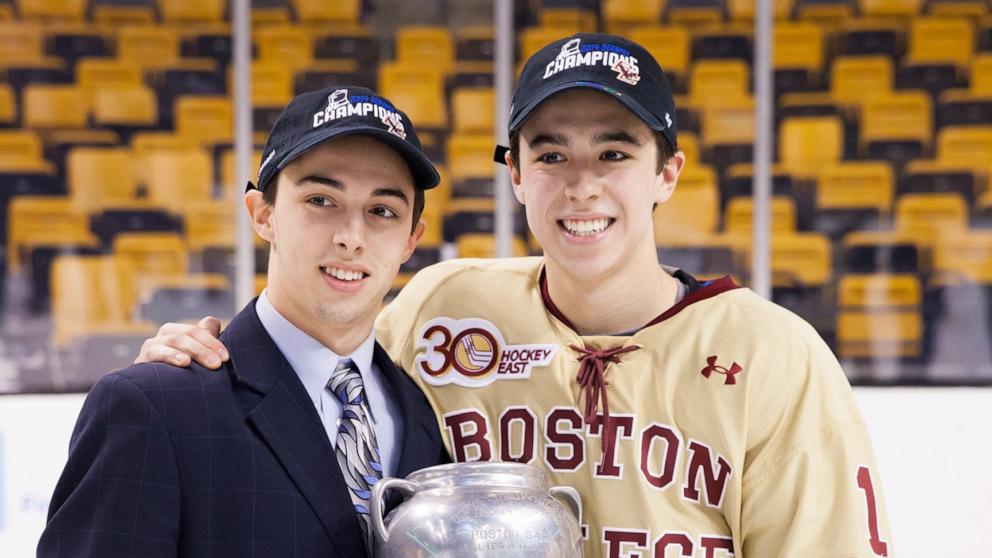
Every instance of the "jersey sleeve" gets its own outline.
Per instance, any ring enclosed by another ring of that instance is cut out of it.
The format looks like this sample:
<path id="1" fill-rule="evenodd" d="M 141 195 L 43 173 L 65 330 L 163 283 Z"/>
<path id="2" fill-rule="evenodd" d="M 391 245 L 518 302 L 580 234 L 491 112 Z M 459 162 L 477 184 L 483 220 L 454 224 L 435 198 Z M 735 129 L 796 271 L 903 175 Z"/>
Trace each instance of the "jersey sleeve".
<path id="1" fill-rule="evenodd" d="M 793 351 L 792 366 L 804 372 L 780 397 L 777 405 L 769 400 L 768 404 L 781 410 L 777 413 L 770 413 L 766 431 L 750 445 L 742 487 L 741 527 L 744 557 L 832 556 L 868 558 L 893 556 L 878 472 L 866 426 L 861 417 L 851 389 L 835 357 L 815 333 L 810 333 Z"/>

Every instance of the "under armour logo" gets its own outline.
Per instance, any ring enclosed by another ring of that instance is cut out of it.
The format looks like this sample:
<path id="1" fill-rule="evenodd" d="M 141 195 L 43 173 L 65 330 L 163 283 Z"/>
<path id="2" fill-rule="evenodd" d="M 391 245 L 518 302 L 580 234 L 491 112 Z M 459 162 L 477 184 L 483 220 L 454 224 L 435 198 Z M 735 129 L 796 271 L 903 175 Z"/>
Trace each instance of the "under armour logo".
<path id="1" fill-rule="evenodd" d="M 672 127 L 673 123 L 674 123 L 669 112 L 665 114 L 665 119 L 668 127 Z"/>
<path id="2" fill-rule="evenodd" d="M 742 367 L 735 362 L 733 362 L 731 367 L 728 369 L 715 363 L 718 357 L 714 355 L 707 358 L 707 362 L 708 366 L 702 369 L 701 373 L 705 378 L 709 378 L 713 372 L 725 375 L 726 379 L 725 380 L 724 385 L 735 385 L 736 381 L 735 376 L 743 370 Z"/>

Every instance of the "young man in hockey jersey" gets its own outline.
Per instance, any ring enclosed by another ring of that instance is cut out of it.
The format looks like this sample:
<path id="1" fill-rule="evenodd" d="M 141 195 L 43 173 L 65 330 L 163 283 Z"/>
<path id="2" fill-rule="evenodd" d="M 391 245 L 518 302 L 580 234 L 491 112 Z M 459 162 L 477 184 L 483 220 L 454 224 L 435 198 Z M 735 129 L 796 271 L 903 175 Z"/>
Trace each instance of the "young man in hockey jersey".
<path id="1" fill-rule="evenodd" d="M 614 35 L 580 34 L 553 43 L 535 54 L 525 65 L 511 106 L 509 165 L 514 191 L 546 256 L 500 260 L 451 260 L 420 271 L 381 315 L 376 326 L 384 346 L 427 394 L 453 457 L 458 461 L 501 459 L 526 462 L 547 470 L 554 483 L 575 486 L 584 498 L 587 555 L 672 557 L 892 556 L 871 443 L 843 371 L 814 329 L 795 315 L 724 278 L 702 284 L 687 273 L 659 265 L 654 244 L 652 208 L 672 197 L 685 159 L 677 149 L 674 100 L 660 67 L 641 46 Z M 167 325 L 160 331 L 188 338 L 195 359 L 207 358 L 214 350 L 195 341 L 189 327 Z M 158 339 L 146 345 L 143 357 L 168 358 L 174 353 Z"/>

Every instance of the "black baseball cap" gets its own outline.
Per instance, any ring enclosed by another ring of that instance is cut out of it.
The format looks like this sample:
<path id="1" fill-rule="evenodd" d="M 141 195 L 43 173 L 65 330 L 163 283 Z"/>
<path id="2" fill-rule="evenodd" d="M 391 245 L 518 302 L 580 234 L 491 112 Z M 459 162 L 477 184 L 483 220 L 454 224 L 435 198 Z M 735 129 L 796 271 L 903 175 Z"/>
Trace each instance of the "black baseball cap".
<path id="1" fill-rule="evenodd" d="M 510 110 L 509 132 L 517 130 L 536 107 L 556 93 L 575 88 L 589 88 L 601 91 L 615 98 L 633 112 L 650 128 L 664 134 L 675 148 L 677 144 L 674 96 L 660 65 L 646 49 L 634 42 L 616 35 L 595 33 L 578 33 L 554 42 L 542 48 L 526 62 L 515 89 Z"/>
<path id="2" fill-rule="evenodd" d="M 348 85 L 340 85 L 301 94 L 295 97 L 280 114 L 268 136 L 258 174 L 258 189 L 263 190 L 271 179 L 290 162 L 323 142 L 331 139 L 355 134 L 372 137 L 382 141 L 397 151 L 408 164 L 416 187 L 423 190 L 435 187 L 440 179 L 437 171 L 427 156 L 423 153 L 421 144 L 410 119 L 385 98 L 366 88 Z"/>

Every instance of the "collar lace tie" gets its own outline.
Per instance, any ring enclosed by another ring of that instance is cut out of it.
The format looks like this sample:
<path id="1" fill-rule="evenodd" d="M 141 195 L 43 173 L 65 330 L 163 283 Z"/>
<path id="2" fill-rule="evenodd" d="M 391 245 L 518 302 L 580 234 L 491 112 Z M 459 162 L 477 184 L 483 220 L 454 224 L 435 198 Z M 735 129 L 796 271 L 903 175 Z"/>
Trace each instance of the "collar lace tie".
<path id="1" fill-rule="evenodd" d="M 598 409 L 600 400 L 602 401 L 603 423 L 604 428 L 602 445 L 604 453 L 607 448 L 612 448 L 616 430 L 608 427 L 610 419 L 608 398 L 604 373 L 608 363 L 620 363 L 620 355 L 636 350 L 639 346 L 616 347 L 605 350 L 593 350 L 573 344 L 569 347 L 582 355 L 578 358 L 580 363 L 577 379 L 580 386 L 579 402 L 581 406 L 584 399 L 584 420 L 586 424 L 593 424 L 597 419 Z"/>

